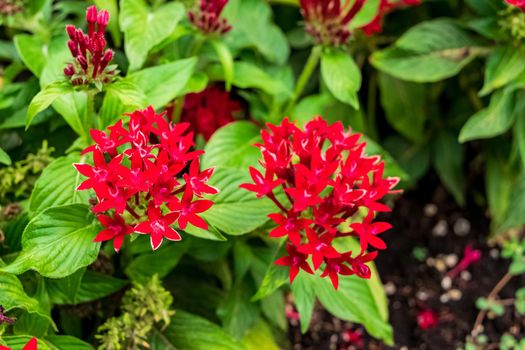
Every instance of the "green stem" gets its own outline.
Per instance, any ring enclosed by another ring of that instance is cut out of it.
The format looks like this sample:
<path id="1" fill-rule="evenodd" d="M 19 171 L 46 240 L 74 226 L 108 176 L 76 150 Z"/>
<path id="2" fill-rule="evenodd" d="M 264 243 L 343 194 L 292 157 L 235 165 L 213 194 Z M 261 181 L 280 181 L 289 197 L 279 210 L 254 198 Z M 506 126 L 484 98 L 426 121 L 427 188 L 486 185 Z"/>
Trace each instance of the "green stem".
<path id="1" fill-rule="evenodd" d="M 98 92 L 93 90 L 87 90 L 87 94 L 86 118 L 83 124 L 84 124 L 83 131 L 84 135 L 82 135 L 84 139 L 86 144 L 90 143 L 89 129 L 95 125 L 99 125 L 101 128 L 100 121 L 97 122 L 96 118 L 95 107 L 95 96 Z"/>
<path id="2" fill-rule="evenodd" d="M 297 81 L 294 92 L 290 101 L 286 107 L 284 115 L 287 116 L 291 113 L 302 93 L 312 74 L 316 68 L 319 62 L 321 56 L 322 46 L 316 46 L 312 48 L 312 49 L 305 65 Z"/>

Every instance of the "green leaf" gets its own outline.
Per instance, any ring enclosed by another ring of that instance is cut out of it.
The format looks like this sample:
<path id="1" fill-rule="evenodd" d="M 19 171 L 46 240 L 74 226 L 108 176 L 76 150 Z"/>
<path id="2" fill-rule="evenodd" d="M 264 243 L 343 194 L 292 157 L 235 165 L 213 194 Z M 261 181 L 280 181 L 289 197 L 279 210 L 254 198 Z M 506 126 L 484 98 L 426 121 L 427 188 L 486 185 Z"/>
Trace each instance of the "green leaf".
<path id="1" fill-rule="evenodd" d="M 493 232 L 495 228 L 499 227 L 504 219 L 509 207 L 509 199 L 511 194 L 514 190 L 515 178 L 515 173 L 504 157 L 492 155 L 490 152 L 486 152 L 485 182 L 487 199 L 490 216 L 492 220 L 491 225 Z"/>
<path id="2" fill-rule="evenodd" d="M 316 300 L 315 279 L 319 278 L 318 276 L 314 276 L 306 273 L 300 273 L 293 282 L 291 286 L 295 304 L 300 317 L 301 330 L 302 334 L 306 333 L 309 327 L 313 312 Z"/>
<path id="3" fill-rule="evenodd" d="M 2 336 L 1 340 L 5 341 L 6 345 L 15 350 L 18 350 L 23 348 L 33 337 L 28 335 L 18 335 L 14 336 Z M 49 345 L 39 338 L 37 344 L 39 350 L 56 350 L 53 348 L 49 347 Z"/>
<path id="4" fill-rule="evenodd" d="M 143 254 L 132 260 L 125 270 L 125 273 L 134 281 L 143 282 L 149 280 L 153 275 L 157 274 L 161 278 L 167 276 L 177 265 L 182 257 L 186 252 L 189 247 L 187 239 L 180 242 L 171 242 L 167 241 L 156 251 Z"/>
<path id="5" fill-rule="evenodd" d="M 233 85 L 240 88 L 245 89 L 256 88 L 272 96 L 287 97 L 291 97 L 292 91 L 281 81 L 271 76 L 260 68 L 251 63 L 239 61 L 234 61 L 234 74 Z M 224 74 L 221 67 L 215 66 L 211 66 L 208 71 L 211 80 L 224 80 Z"/>
<path id="6" fill-rule="evenodd" d="M 441 131 L 434 139 L 432 150 L 434 166 L 442 182 L 451 193 L 460 206 L 465 205 L 464 182 L 465 175 L 463 168 L 464 151 L 463 146 L 459 143 L 454 135 L 446 131 Z"/>
<path id="7" fill-rule="evenodd" d="M 210 350 L 214 349 L 221 350 L 243 350 L 246 348 L 217 325 L 199 316 L 193 315 L 183 311 L 177 310 L 176 314 L 171 318 L 171 322 L 165 331 L 161 334 L 157 330 L 153 337 L 150 348 L 153 350 L 179 349 L 190 350 Z"/>
<path id="8" fill-rule="evenodd" d="M 46 277 L 53 278 L 62 278 L 70 275 L 79 269 L 88 265 L 97 259 L 100 243 L 92 243 L 96 233 L 96 229 L 93 224 L 93 218 L 87 205 L 72 204 L 46 209 L 30 221 L 23 233 L 22 242 L 22 251 L 13 263 L 0 269 L 2 271 L 19 274 L 31 269 Z"/>
<path id="9" fill-rule="evenodd" d="M 230 91 L 231 87 L 234 76 L 234 62 L 232 54 L 227 46 L 223 42 L 216 40 L 211 41 L 211 42 L 218 56 L 223 68 L 225 84 L 227 90 Z"/>
<path id="10" fill-rule="evenodd" d="M 66 81 L 57 81 L 50 84 L 43 88 L 32 100 L 28 108 L 26 119 L 26 129 L 30 126 L 34 117 L 40 112 L 47 108 L 60 97 L 64 95 L 73 91 L 72 87 L 70 83 Z"/>
<path id="11" fill-rule="evenodd" d="M 148 68 L 142 70 L 129 75 L 125 80 L 130 81 L 142 89 L 146 97 L 146 101 L 156 109 L 163 107 L 175 98 L 180 95 L 190 80 L 195 69 L 197 61 L 196 58 L 188 58 L 169 63 Z"/>
<path id="12" fill-rule="evenodd" d="M 379 9 L 381 0 L 368 0 L 364 2 L 364 3 L 361 9 L 351 21 L 348 26 L 352 29 L 359 28 L 370 23 L 378 15 L 380 8 Z"/>
<path id="13" fill-rule="evenodd" d="M 102 106 L 99 112 L 100 124 L 101 128 L 105 128 L 121 118 L 125 112 L 131 112 L 137 109 L 144 109 L 148 104 L 147 99 L 141 88 L 128 79 L 123 79 L 105 87 L 105 94 Z"/>
<path id="14" fill-rule="evenodd" d="M 231 235 L 241 235 L 251 232 L 268 221 L 267 215 L 275 210 L 275 204 L 266 198 L 256 198 L 255 194 L 239 188 L 240 184 L 251 182 L 251 178 L 246 170 L 242 170 L 217 168 L 210 181 L 211 185 L 221 190 L 221 193 L 209 197 L 214 201 L 214 205 L 208 210 L 201 215 L 208 223 L 225 233 Z"/>
<path id="15" fill-rule="evenodd" d="M 522 47 L 517 49 L 510 46 L 498 48 L 488 57 L 486 68 L 484 85 L 480 92 L 480 95 L 486 95 L 495 90 L 504 86 L 514 79 L 525 70 L 523 63 L 525 59 L 525 51 Z"/>
<path id="16" fill-rule="evenodd" d="M 516 108 L 516 101 L 515 94 L 511 92 L 498 91 L 491 97 L 491 101 L 489 107 L 474 114 L 462 128 L 459 136 L 459 140 L 461 143 L 476 139 L 489 138 L 500 135 L 506 132 L 512 125 L 516 116 L 515 112 Z"/>
<path id="17" fill-rule="evenodd" d="M 270 5 L 267 2 L 259 0 L 230 0 L 224 10 L 223 15 L 232 26 L 232 30 L 226 35 L 225 39 L 230 46 L 236 49 L 250 48 L 254 48 L 262 54 L 267 60 L 281 65 L 286 63 L 290 52 L 286 37 L 278 26 L 274 24 L 271 18 L 272 14 Z"/>
<path id="18" fill-rule="evenodd" d="M 65 335 L 51 335 L 46 337 L 44 341 L 50 349 L 55 350 L 94 350 L 93 346 L 81 340 L 71 336 Z"/>
<path id="19" fill-rule="evenodd" d="M 185 14 L 185 10 L 183 4 L 179 3 L 167 3 L 157 7 L 153 11 L 144 0 L 121 0 L 119 19 L 121 29 L 124 33 L 125 41 L 125 51 L 130 63 L 129 70 L 133 71 L 142 67 L 151 49 L 162 42 L 169 37 Z"/>
<path id="20" fill-rule="evenodd" d="M 269 325 L 260 319 L 253 327 L 249 329 L 246 335 L 243 339 L 243 342 L 247 350 L 278 350 L 282 348 L 276 343 L 272 330 Z"/>
<path id="21" fill-rule="evenodd" d="M 361 74 L 358 66 L 350 55 L 342 51 L 334 49 L 326 49 L 322 52 L 321 61 L 321 74 L 330 92 L 339 100 L 350 105 L 356 109 L 359 109 L 359 102 L 357 94 L 361 85 Z"/>
<path id="22" fill-rule="evenodd" d="M 66 277 L 58 279 L 48 279 L 46 283 L 47 292 L 48 292 L 50 299 L 53 304 L 60 304 L 58 305 L 68 304 L 73 305 L 77 303 L 76 299 L 80 286 L 83 277 L 87 269 L 79 269 L 74 273 Z"/>
<path id="23" fill-rule="evenodd" d="M 5 152 L 1 147 L 0 150 L 0 164 L 9 165 L 13 164 L 12 163 L 11 159 L 7 152 Z"/>
<path id="24" fill-rule="evenodd" d="M 379 86 L 381 93 L 381 103 L 385 111 L 387 122 L 397 131 L 409 140 L 417 142 L 423 141 L 425 135 L 424 125 L 426 118 L 426 112 L 425 108 L 426 102 L 426 86 L 421 84 L 406 82 L 395 78 L 387 74 L 380 73 L 378 77 Z"/>
<path id="25" fill-rule="evenodd" d="M 377 51 L 371 56 L 371 62 L 377 69 L 404 80 L 419 82 L 435 82 L 452 76 L 456 74 L 479 54 L 484 53 L 483 49 L 479 48 L 480 43 L 451 21 L 446 19 L 437 19 L 418 24 L 410 29 L 398 39 L 394 45 L 383 50 Z"/>
<path id="26" fill-rule="evenodd" d="M 252 327 L 259 317 L 259 313 L 260 311 L 256 303 L 252 302 L 250 299 L 250 291 L 244 283 L 242 283 L 229 290 L 229 292 L 219 305 L 216 312 L 218 316 L 221 320 L 224 328 L 231 335 L 238 339 L 242 338 L 246 333 L 250 327 Z"/>
<path id="27" fill-rule="evenodd" d="M 24 63 L 35 76 L 39 77 L 43 70 L 48 56 L 47 51 L 48 50 L 47 43 L 43 42 L 40 38 L 34 35 L 22 34 L 18 34 L 13 38 L 18 54 Z"/>
<path id="28" fill-rule="evenodd" d="M 0 289 L 3 293 L 0 293 L 0 303 L 5 309 L 8 312 L 14 309 L 23 309 L 30 313 L 35 313 L 48 318 L 46 311 L 42 309 L 37 300 L 27 295 L 18 277 L 12 274 L 4 272 L 0 272 Z"/>
<path id="29" fill-rule="evenodd" d="M 36 290 L 33 296 L 34 299 L 38 301 L 40 307 L 45 313 L 44 315 L 33 313 L 24 313 L 17 320 L 14 326 L 14 334 L 30 334 L 37 337 L 43 337 L 48 331 L 52 323 L 51 314 L 51 306 L 48 293 L 47 292 L 44 279 L 41 277 L 37 277 L 37 283 Z M 53 325 L 56 331 L 56 325 Z"/>
<path id="30" fill-rule="evenodd" d="M 128 282 L 124 280 L 115 278 L 104 274 L 91 271 L 87 271 L 84 275 L 75 300 L 80 303 L 90 302 L 110 295 L 122 289 Z"/>
<path id="31" fill-rule="evenodd" d="M 516 228 L 521 226 L 525 224 L 525 217 L 523 214 L 525 211 L 525 176 L 522 174 L 516 183 L 513 187 L 511 192 L 510 197 L 508 208 L 504 217 L 503 222 L 500 228 L 501 231 L 506 230 L 512 228 Z"/>
<path id="32" fill-rule="evenodd" d="M 231 168 L 247 170 L 248 166 L 257 166 L 260 155 L 260 150 L 253 145 L 261 141 L 260 134 L 260 129 L 253 123 L 245 121 L 238 121 L 227 125 L 217 130 L 210 139 L 205 148 L 205 153 L 202 157 L 202 167 L 207 168 L 215 166 L 222 168 Z"/>
<path id="33" fill-rule="evenodd" d="M 87 203 L 89 196 L 89 191 L 77 191 L 76 188 L 83 180 L 81 175 L 73 166 L 74 163 L 84 163 L 86 156 L 81 156 L 77 153 L 73 153 L 56 159 L 46 167 L 36 182 L 31 196 L 29 202 L 29 211 L 31 219 L 44 210 L 48 208 L 69 204 L 80 203 Z"/>
<path id="34" fill-rule="evenodd" d="M 379 155 L 385 163 L 385 171 L 384 175 L 390 177 L 398 177 L 404 180 L 409 178 L 408 174 L 399 166 L 394 158 L 376 142 L 364 136 L 362 140 L 366 142 L 366 147 L 365 151 L 368 156 L 372 156 Z"/>
<path id="35" fill-rule="evenodd" d="M 277 289 L 286 284 L 289 280 L 289 269 L 285 267 L 274 264 L 274 262 L 278 256 L 279 249 L 270 263 L 265 274 L 258 291 L 252 298 L 253 301 L 263 299 L 269 296 L 274 293 Z"/>
<path id="36" fill-rule="evenodd" d="M 374 264 L 368 264 L 373 273 L 370 279 L 363 279 L 356 276 L 341 276 L 339 280 L 339 289 L 335 290 L 329 279 L 315 276 L 315 289 L 318 297 L 322 305 L 332 314 L 341 319 L 362 324 L 366 329 L 369 334 L 384 341 L 388 345 L 393 345 L 393 333 L 392 328 L 388 322 L 388 309 L 386 296 L 377 271 Z M 352 239 L 339 239 L 334 242 L 340 251 L 358 251 L 359 247 L 358 243 Z"/>

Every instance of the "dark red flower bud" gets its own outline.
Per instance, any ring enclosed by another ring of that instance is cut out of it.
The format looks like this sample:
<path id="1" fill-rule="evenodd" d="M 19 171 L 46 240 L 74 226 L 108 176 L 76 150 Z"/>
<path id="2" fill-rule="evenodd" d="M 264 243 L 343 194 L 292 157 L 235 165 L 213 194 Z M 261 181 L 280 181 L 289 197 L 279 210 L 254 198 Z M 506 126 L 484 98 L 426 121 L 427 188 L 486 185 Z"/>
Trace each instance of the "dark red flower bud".
<path id="1" fill-rule="evenodd" d="M 100 71 L 103 71 L 107 66 L 112 59 L 113 57 L 113 51 L 109 49 L 104 53 L 104 55 L 100 63 Z"/>
<path id="2" fill-rule="evenodd" d="M 66 31 L 68 35 L 71 40 L 75 40 L 76 36 L 76 28 L 72 25 L 66 25 Z"/>
<path id="3" fill-rule="evenodd" d="M 87 70 L 88 66 L 88 65 L 87 61 L 85 57 L 81 55 L 77 55 L 79 56 L 76 58 L 78 63 L 79 63 L 82 68 L 82 69 Z"/>
<path id="4" fill-rule="evenodd" d="M 73 76 L 75 73 L 75 69 L 73 65 L 72 64 L 68 64 L 64 69 L 64 74 L 67 76 Z"/>
<path id="5" fill-rule="evenodd" d="M 69 48 L 72 55 L 72 56 L 76 58 L 78 55 L 78 48 L 76 42 L 72 41 L 74 40 L 70 40 L 67 42 L 68 48 Z"/>
<path id="6" fill-rule="evenodd" d="M 101 10 L 98 14 L 97 21 L 97 25 L 98 33 L 100 34 L 104 34 L 104 32 L 108 24 L 109 20 L 109 15 L 108 11 L 104 10 Z"/>
<path id="7" fill-rule="evenodd" d="M 86 15 L 86 21 L 89 23 L 93 23 L 93 24 L 97 22 L 98 13 L 97 12 L 96 6 L 91 6 L 87 8 Z"/>

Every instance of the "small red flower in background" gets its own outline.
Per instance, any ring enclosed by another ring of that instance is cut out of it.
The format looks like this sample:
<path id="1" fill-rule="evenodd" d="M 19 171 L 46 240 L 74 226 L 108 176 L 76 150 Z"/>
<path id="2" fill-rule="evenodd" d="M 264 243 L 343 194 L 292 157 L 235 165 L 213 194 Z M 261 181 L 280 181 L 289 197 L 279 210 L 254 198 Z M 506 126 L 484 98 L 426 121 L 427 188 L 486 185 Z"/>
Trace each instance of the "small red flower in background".
<path id="1" fill-rule="evenodd" d="M 211 34 L 216 33 L 222 35 L 231 30 L 231 26 L 225 18 L 221 18 L 221 14 L 228 1 L 229 0 L 200 0 L 198 9 L 192 10 L 188 12 L 188 16 L 193 25 L 205 34 Z"/>
<path id="2" fill-rule="evenodd" d="M 212 207 L 213 201 L 200 199 L 204 194 L 216 194 L 219 190 L 206 184 L 213 173 L 213 168 L 200 171 L 199 166 L 199 157 L 204 151 L 193 151 L 193 133 L 187 133 L 189 125 L 185 123 L 174 124 L 165 120 L 164 115 L 158 114 L 151 107 L 129 114 L 129 126 L 124 128 L 122 120 L 109 128 L 109 133 L 95 130 L 91 132 L 96 144 L 85 149 L 81 154 L 92 153 L 94 164 L 75 164 L 76 169 L 87 178 L 76 190 L 94 189 L 98 202 L 93 208 L 93 212 L 100 213 L 97 217 L 104 228 L 95 238 L 95 242 L 113 240 L 115 250 L 118 252 L 126 236 L 134 232 L 150 235 L 152 248 L 156 250 L 161 244 L 164 238 L 174 241 L 181 240 L 181 235 L 170 226 L 177 222 L 181 229 L 185 229 L 188 223 L 207 230 L 207 223 L 198 215 Z M 183 176 L 185 181 L 180 181 Z"/>
<path id="3" fill-rule="evenodd" d="M 513 6 L 520 8 L 523 11 L 525 11 L 525 0 L 505 0 L 506 3 Z"/>
<path id="4" fill-rule="evenodd" d="M 362 333 L 360 330 L 347 329 L 342 332 L 341 337 L 343 344 L 344 345 L 340 348 L 343 349 L 347 349 L 348 346 L 352 345 L 358 348 L 362 347 L 364 344 Z"/>
<path id="5" fill-rule="evenodd" d="M 37 350 L 38 343 L 37 338 L 33 338 L 21 349 L 24 350 Z M 0 345 L 0 350 L 12 350 L 11 348 Z"/>
<path id="6" fill-rule="evenodd" d="M 351 5 L 352 1 L 348 0 L 300 0 L 301 13 L 305 21 L 305 29 L 307 33 L 313 37 L 317 44 L 321 44 L 334 46 L 345 45 L 351 34 L 348 28 L 348 24 L 356 15 L 365 3 L 365 0 L 357 0 Z"/>
<path id="7" fill-rule="evenodd" d="M 439 317 L 438 313 L 433 310 L 429 309 L 424 309 L 420 311 L 419 311 L 417 315 L 417 323 L 420 329 L 425 330 L 436 327 L 439 323 Z"/>
<path id="8" fill-rule="evenodd" d="M 380 3 L 378 13 L 371 22 L 361 28 L 365 34 L 369 36 L 378 33 L 382 32 L 383 17 L 392 11 L 397 8 L 411 6 L 417 6 L 421 4 L 423 0 L 400 0 L 396 1 L 388 0 L 380 0 Z"/>
<path id="9" fill-rule="evenodd" d="M 460 274 L 461 272 L 466 270 L 474 263 L 478 262 L 481 258 L 482 254 L 480 250 L 474 249 L 469 245 L 465 245 L 463 257 L 454 268 L 447 273 L 450 278 L 454 278 Z"/>
<path id="10" fill-rule="evenodd" d="M 181 115 L 181 121 L 190 124 L 190 130 L 196 134 L 202 135 L 207 141 L 217 129 L 234 121 L 234 115 L 241 111 L 241 104 L 230 96 L 230 93 L 218 86 L 212 85 L 207 88 L 203 91 L 198 93 L 192 93 L 185 96 L 183 109 Z M 173 107 L 168 108 L 168 117 L 173 114 Z"/>
<path id="11" fill-rule="evenodd" d="M 386 249 L 386 244 L 378 237 L 392 226 L 388 223 L 374 221 L 375 213 L 391 210 L 379 201 L 386 195 L 393 192 L 399 178 L 387 178 L 383 176 L 384 164 L 379 157 L 367 157 L 364 152 L 366 144 L 358 142 L 360 135 L 345 131 L 341 122 L 329 125 L 320 117 L 306 124 L 303 131 L 286 119 L 278 126 L 267 124 L 270 131 L 262 130 L 262 144 L 258 144 L 263 157 L 261 164 L 264 168 L 263 173 L 251 166 L 250 171 L 254 183 L 240 185 L 241 187 L 256 193 L 258 198 L 265 196 L 274 202 L 281 212 L 268 215 L 278 226 L 269 233 L 270 237 L 287 237 L 286 256 L 280 258 L 274 263 L 290 267 L 290 282 L 294 280 L 300 269 L 310 273 L 322 268 L 322 277 L 329 277 L 337 289 L 339 275 L 356 275 L 362 278 L 370 278 L 371 270 L 366 264 L 376 259 L 377 251 L 366 253 L 369 248 Z M 361 251 L 337 251 L 334 245 L 336 239 L 348 236 L 356 237 L 360 241 Z"/>
<path id="12" fill-rule="evenodd" d="M 64 70 L 64 74 L 69 77 L 73 85 L 87 85 L 92 84 L 99 85 L 105 83 L 109 83 L 113 78 L 116 72 L 114 67 L 108 66 L 113 57 L 113 50 L 106 49 L 105 30 L 109 21 L 109 13 L 105 10 L 97 11 L 96 6 L 90 6 L 87 10 L 86 15 L 86 19 L 88 27 L 88 33 L 86 34 L 80 29 L 70 25 L 66 25 L 66 31 L 70 39 L 67 44 L 75 61 L 67 65 Z"/>

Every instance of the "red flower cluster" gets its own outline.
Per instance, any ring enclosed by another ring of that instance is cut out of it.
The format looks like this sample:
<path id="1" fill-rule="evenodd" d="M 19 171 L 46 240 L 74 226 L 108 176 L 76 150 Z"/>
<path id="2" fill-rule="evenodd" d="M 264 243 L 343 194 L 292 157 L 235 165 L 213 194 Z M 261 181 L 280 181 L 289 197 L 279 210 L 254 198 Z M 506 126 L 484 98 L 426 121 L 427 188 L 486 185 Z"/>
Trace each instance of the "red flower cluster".
<path id="1" fill-rule="evenodd" d="M 38 342 L 36 338 L 32 338 L 22 349 L 23 350 L 37 350 Z M 0 350 L 12 350 L 11 348 L 0 345 Z"/>
<path id="2" fill-rule="evenodd" d="M 190 124 L 190 129 L 197 134 L 201 134 L 207 141 L 217 129 L 229 123 L 234 121 L 234 114 L 241 111 L 241 104 L 237 101 L 231 98 L 229 93 L 223 89 L 217 86 L 211 86 L 201 92 L 188 94 L 185 98 L 181 116 L 181 121 L 186 122 Z"/>
<path id="3" fill-rule="evenodd" d="M 525 11 L 525 0 L 505 0 L 506 3 L 513 6 L 520 8 L 523 11 Z"/>
<path id="4" fill-rule="evenodd" d="M 374 19 L 369 23 L 361 28 L 365 34 L 369 36 L 381 32 L 382 30 L 383 19 L 385 15 L 389 13 L 395 9 L 400 7 L 415 6 L 422 4 L 422 0 L 400 0 L 393 2 L 390 0 L 380 0 L 380 3 L 378 13 Z"/>
<path id="5" fill-rule="evenodd" d="M 74 63 L 68 64 L 64 70 L 64 74 L 69 77 L 73 85 L 85 85 L 93 83 L 97 85 L 110 82 L 116 72 L 114 67 L 108 66 L 113 57 L 113 51 L 109 49 L 105 49 L 106 45 L 106 41 L 104 37 L 105 30 L 109 21 L 109 13 L 105 10 L 97 11 L 96 6 L 92 6 L 87 9 L 86 16 L 88 27 L 88 34 L 86 34 L 80 29 L 76 28 L 72 25 L 66 25 L 66 31 L 70 39 L 67 44 L 74 59 Z"/>
<path id="6" fill-rule="evenodd" d="M 226 19 L 220 17 L 225 6 L 228 2 L 228 0 L 200 0 L 199 8 L 188 12 L 188 16 L 193 25 L 205 34 L 209 34 L 216 33 L 222 35 L 231 30 L 232 26 L 228 23 Z"/>
<path id="7" fill-rule="evenodd" d="M 206 183 L 214 172 L 212 167 L 201 172 L 199 168 L 199 157 L 204 151 L 193 151 L 193 133 L 186 133 L 189 126 L 187 123 L 174 124 L 165 120 L 162 114 L 156 114 L 151 106 L 144 110 L 131 113 L 128 128 L 123 126 L 122 120 L 109 127 L 109 133 L 93 129 L 90 133 L 96 144 L 84 149 L 83 154 L 92 152 L 94 165 L 84 164 L 75 164 L 76 169 L 88 179 L 79 185 L 77 190 L 94 189 L 98 202 L 93 209 L 104 229 L 95 238 L 95 242 L 114 240 L 114 248 L 118 252 L 126 235 L 136 232 L 150 235 L 152 249 L 157 250 L 164 238 L 174 241 L 181 240 L 181 235 L 171 227 L 176 221 L 181 229 L 185 229 L 188 223 L 203 229 L 208 229 L 207 223 L 197 215 L 212 207 L 213 201 L 201 199 L 193 200 L 205 194 L 215 194 L 219 191 Z M 184 182 L 177 180 L 182 175 Z"/>
<path id="8" fill-rule="evenodd" d="M 365 2 L 365 0 L 356 0 L 351 6 L 352 0 L 345 0 L 341 5 L 342 0 L 300 0 L 301 13 L 305 20 L 305 29 L 307 33 L 313 37 L 317 44 L 321 44 L 334 46 L 345 45 L 351 34 L 347 26 L 360 10 Z"/>
<path id="9" fill-rule="evenodd" d="M 288 242 L 286 248 L 288 255 L 277 260 L 276 264 L 290 267 L 290 277 L 291 283 L 301 269 L 312 274 L 324 264 L 322 277 L 328 276 L 337 289 L 339 275 L 356 275 L 362 278 L 370 278 L 371 272 L 366 264 L 376 258 L 377 251 L 366 253 L 367 248 L 386 249 L 386 244 L 377 236 L 392 227 L 387 222 L 374 222 L 374 214 L 391 210 L 379 201 L 387 194 L 392 192 L 399 178 L 383 178 L 384 164 L 378 156 L 367 157 L 364 152 L 367 144 L 358 142 L 361 135 L 346 132 L 340 121 L 330 126 L 319 116 L 305 125 L 304 131 L 285 119 L 280 126 L 268 124 L 270 132 L 262 130 L 263 143 L 258 145 L 263 156 L 264 175 L 252 167 L 250 171 L 254 184 L 242 184 L 243 188 L 256 193 L 258 197 L 266 196 L 274 202 L 281 211 L 268 216 L 278 225 L 269 235 L 276 238 L 287 237 Z M 337 251 L 333 245 L 335 239 L 348 236 L 358 237 L 361 248 L 359 252 Z M 288 203 L 284 205 L 275 192 L 281 185 Z"/>

